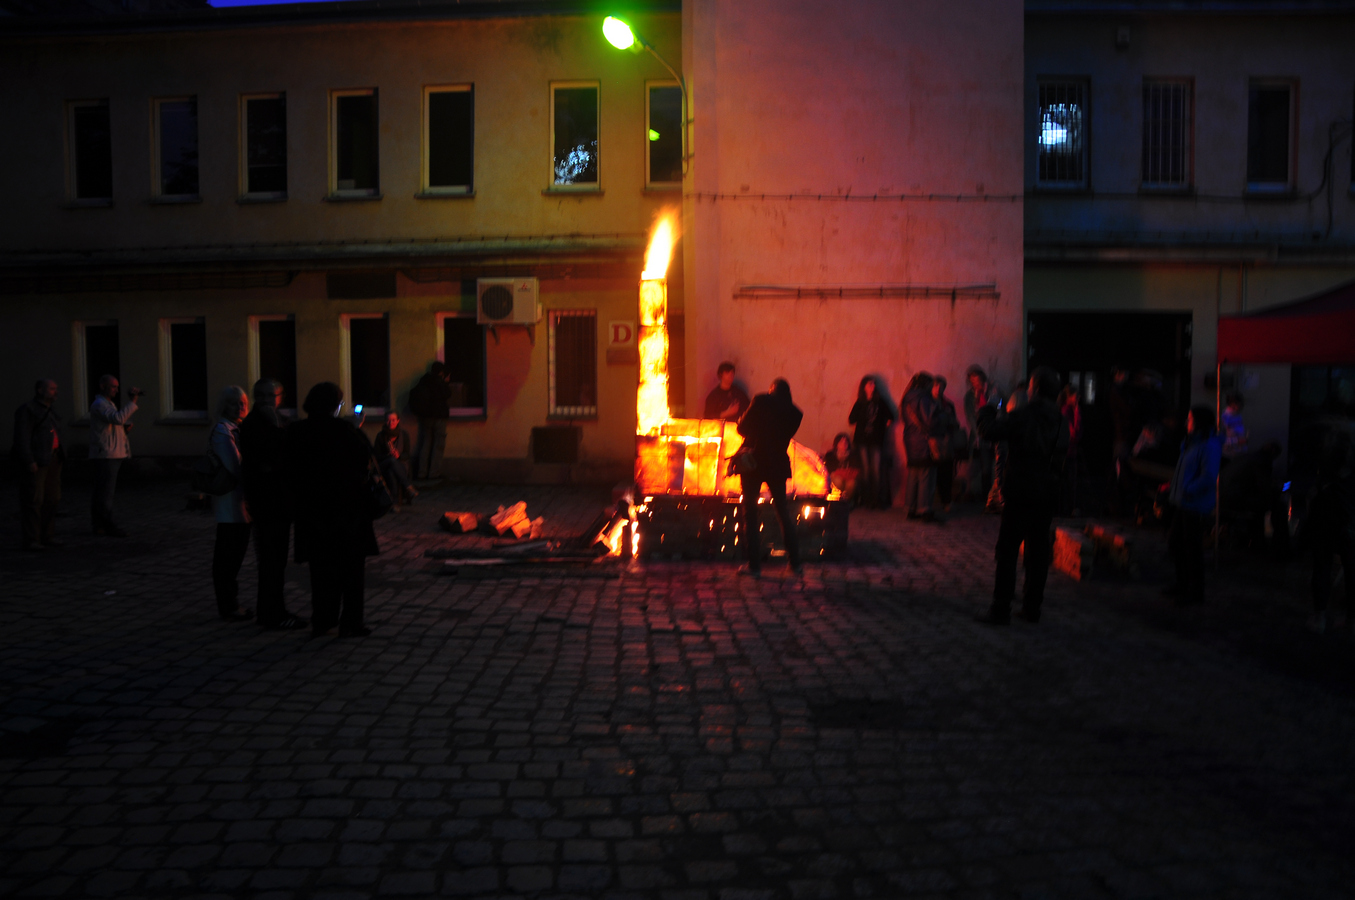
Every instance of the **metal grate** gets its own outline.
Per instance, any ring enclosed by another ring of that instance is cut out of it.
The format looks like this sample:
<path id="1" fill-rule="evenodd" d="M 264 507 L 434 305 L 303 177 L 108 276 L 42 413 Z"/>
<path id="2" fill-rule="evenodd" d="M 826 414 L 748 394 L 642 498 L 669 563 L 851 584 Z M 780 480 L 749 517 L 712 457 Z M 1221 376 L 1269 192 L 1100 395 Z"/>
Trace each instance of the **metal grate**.
<path id="1" fill-rule="evenodd" d="M 1067 187 L 1080 187 L 1086 185 L 1086 135 L 1087 89 L 1084 81 L 1044 81 L 1039 84 L 1040 129 L 1037 138 L 1037 180 L 1040 185 Z"/>
<path id="2" fill-rule="evenodd" d="M 1191 159 L 1192 99 L 1191 84 L 1183 81 L 1145 81 L 1143 88 L 1143 125 L 1142 182 L 1145 187 L 1168 188 L 1181 188 L 1191 183 Z"/>
<path id="3" fill-rule="evenodd" d="M 550 312 L 549 345 L 550 415 L 580 417 L 597 416 L 597 318 L 595 310 L 559 310 Z"/>

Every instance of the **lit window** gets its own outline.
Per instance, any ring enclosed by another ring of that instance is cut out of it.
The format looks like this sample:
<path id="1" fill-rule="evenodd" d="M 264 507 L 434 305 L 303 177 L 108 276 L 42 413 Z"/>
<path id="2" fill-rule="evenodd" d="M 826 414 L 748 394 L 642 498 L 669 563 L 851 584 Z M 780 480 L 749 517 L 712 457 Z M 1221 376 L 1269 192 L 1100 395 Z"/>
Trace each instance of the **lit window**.
<path id="1" fill-rule="evenodd" d="M 1142 183 L 1145 188 L 1177 189 L 1187 187 L 1191 182 L 1192 105 L 1192 86 L 1190 82 L 1178 80 L 1145 80 L 1143 87 L 1143 118 Z"/>
<path id="2" fill-rule="evenodd" d="M 598 414 L 597 399 L 597 316 L 595 310 L 555 310 L 549 316 L 549 415 L 565 417 L 594 417 Z"/>
<path id="3" fill-rule="evenodd" d="M 552 84 L 552 186 L 558 188 L 596 189 L 599 184 L 599 88 L 596 83 L 567 82 Z"/>
<path id="4" fill-rule="evenodd" d="M 197 199 L 199 192 L 199 157 L 197 104 L 196 97 L 177 98 L 159 98 L 153 101 L 154 111 L 155 141 L 154 147 L 157 178 L 155 193 L 160 199 Z"/>
<path id="5" fill-rule="evenodd" d="M 243 145 L 241 157 L 244 163 L 244 196 L 263 199 L 280 199 L 286 197 L 287 182 L 286 102 L 284 93 L 248 96 L 242 97 Z"/>
<path id="6" fill-rule="evenodd" d="M 1038 86 L 1040 119 L 1037 147 L 1037 183 L 1042 186 L 1059 187 L 1085 187 L 1087 166 L 1086 120 L 1087 116 L 1086 83 L 1079 81 L 1041 81 Z"/>
<path id="7" fill-rule="evenodd" d="M 161 415 L 166 418 L 205 418 L 210 407 L 207 368 L 207 348 L 205 320 L 201 318 L 160 319 L 161 355 L 160 362 L 161 380 Z"/>
<path id="8" fill-rule="evenodd" d="M 679 187 L 682 180 L 683 135 L 682 123 L 682 93 L 677 85 L 669 83 L 647 85 L 647 187 Z"/>
<path id="9" fill-rule="evenodd" d="M 1249 89 L 1248 120 L 1247 185 L 1249 191 L 1282 192 L 1291 189 L 1293 181 L 1292 169 L 1294 129 L 1293 115 L 1295 86 L 1292 82 L 1272 81 L 1253 81 Z"/>
<path id="10" fill-rule="evenodd" d="M 331 195 L 338 197 L 358 198 L 379 196 L 378 99 L 376 89 L 331 91 Z"/>
<path id="11" fill-rule="evenodd" d="M 108 100 L 71 101 L 68 105 L 69 195 L 75 201 L 90 201 L 111 200 L 112 194 L 111 130 Z"/>
<path id="12" fill-rule="evenodd" d="M 474 93 L 471 85 L 445 87 L 430 87 L 425 89 L 425 131 L 424 188 L 425 193 L 466 194 L 473 191 L 474 104 Z"/>

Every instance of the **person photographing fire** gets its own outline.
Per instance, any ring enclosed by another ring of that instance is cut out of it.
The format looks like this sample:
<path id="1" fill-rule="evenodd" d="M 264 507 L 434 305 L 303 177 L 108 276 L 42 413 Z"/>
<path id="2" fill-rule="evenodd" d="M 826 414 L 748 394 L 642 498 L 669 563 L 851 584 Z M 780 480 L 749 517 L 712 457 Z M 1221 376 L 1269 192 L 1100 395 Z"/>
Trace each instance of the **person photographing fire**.
<path id="1" fill-rule="evenodd" d="M 803 574 L 794 519 L 789 510 L 786 494 L 786 482 L 792 476 L 788 446 L 802 422 L 803 412 L 793 404 L 789 384 L 780 377 L 772 382 L 769 393 L 757 395 L 737 425 L 738 432 L 745 440 L 735 458 L 736 472 L 740 475 L 747 564 L 739 572 L 758 578 L 761 570 L 761 550 L 758 502 L 763 484 L 767 485 L 775 512 L 780 522 L 790 571 L 799 577 Z"/>

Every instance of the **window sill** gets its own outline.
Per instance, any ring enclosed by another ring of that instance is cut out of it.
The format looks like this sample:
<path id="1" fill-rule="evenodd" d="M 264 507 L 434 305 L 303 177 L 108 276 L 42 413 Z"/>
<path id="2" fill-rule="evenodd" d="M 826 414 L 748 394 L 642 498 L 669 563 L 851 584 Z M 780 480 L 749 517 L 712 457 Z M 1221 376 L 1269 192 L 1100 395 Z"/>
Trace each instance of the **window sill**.
<path id="1" fill-rule="evenodd" d="M 563 423 L 579 421 L 590 422 L 596 422 L 599 417 L 597 412 L 586 414 L 578 414 L 548 413 L 547 418 L 548 421 Z"/>
<path id="2" fill-rule="evenodd" d="M 114 206 L 114 202 L 112 198 L 86 198 L 82 199 L 75 199 L 69 200 L 62 204 L 63 208 L 70 209 L 110 208 Z"/>
<path id="3" fill-rule="evenodd" d="M 577 188 L 565 187 L 551 187 L 544 189 L 541 192 L 543 196 L 576 196 L 580 197 L 591 196 L 601 196 L 605 193 L 601 187 L 581 187 Z"/>
<path id="4" fill-rule="evenodd" d="M 1193 185 L 1179 186 L 1149 186 L 1141 185 L 1139 189 L 1139 195 L 1146 197 L 1191 198 L 1195 197 L 1197 193 Z"/>
<path id="5" fill-rule="evenodd" d="M 195 194 L 193 195 L 160 195 L 152 196 L 149 201 L 151 205 L 172 205 L 201 204 L 203 201 L 201 195 Z"/>
<path id="6" fill-rule="evenodd" d="M 449 422 L 482 422 L 487 421 L 487 413 L 485 409 L 466 408 L 466 411 L 458 411 L 454 409 L 449 411 Z"/>
<path id="7" fill-rule="evenodd" d="M 476 195 L 474 190 L 461 191 L 432 189 L 421 191 L 413 195 L 415 199 L 422 200 L 446 200 L 473 199 Z"/>
<path id="8" fill-rule="evenodd" d="M 1298 195 L 1293 185 L 1286 184 L 1280 185 L 1248 184 L 1244 191 L 1244 198 L 1248 200 L 1267 200 L 1286 201 L 1295 199 Z"/>
<path id="9" fill-rule="evenodd" d="M 236 202 L 242 205 L 280 203 L 288 201 L 288 196 L 285 192 L 274 194 L 244 194 L 237 197 Z"/>
<path id="10" fill-rule="evenodd" d="M 376 193 L 331 193 L 326 195 L 322 198 L 324 202 L 350 202 L 377 201 L 381 200 L 383 195 L 378 192 Z"/>
<path id="11" fill-rule="evenodd" d="M 681 192 L 683 186 L 680 181 L 675 183 L 661 183 L 647 184 L 642 191 L 647 194 L 668 194 Z"/>
<path id="12" fill-rule="evenodd" d="M 174 413 L 154 419 L 152 424 L 170 426 L 199 426 L 211 424 L 207 412 L 184 412 L 182 413 Z"/>
<path id="13" fill-rule="evenodd" d="M 1090 185 L 1084 184 L 1074 184 L 1062 185 L 1055 183 L 1037 183 L 1034 187 L 1035 193 L 1051 195 L 1087 195 L 1091 193 Z"/>

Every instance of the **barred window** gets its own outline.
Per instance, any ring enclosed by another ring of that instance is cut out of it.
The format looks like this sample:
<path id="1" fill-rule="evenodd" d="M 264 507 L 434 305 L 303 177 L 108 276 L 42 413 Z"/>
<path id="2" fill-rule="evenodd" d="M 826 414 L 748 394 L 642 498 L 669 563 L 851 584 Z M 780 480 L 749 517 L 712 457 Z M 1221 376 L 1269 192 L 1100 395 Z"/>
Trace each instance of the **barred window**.
<path id="1" fill-rule="evenodd" d="M 1037 158 L 1037 183 L 1042 186 L 1065 187 L 1084 187 L 1087 182 L 1087 142 L 1086 137 L 1087 101 L 1087 84 L 1082 81 L 1041 81 L 1038 87 L 1040 119 Z"/>
<path id="2" fill-rule="evenodd" d="M 595 310 L 556 310 L 549 314 L 549 414 L 554 416 L 589 417 L 597 415 L 597 318 Z"/>
<path id="3" fill-rule="evenodd" d="M 1191 184 L 1192 86 L 1188 81 L 1145 80 L 1143 88 L 1143 125 L 1142 184 L 1148 188 L 1183 188 Z"/>

